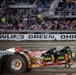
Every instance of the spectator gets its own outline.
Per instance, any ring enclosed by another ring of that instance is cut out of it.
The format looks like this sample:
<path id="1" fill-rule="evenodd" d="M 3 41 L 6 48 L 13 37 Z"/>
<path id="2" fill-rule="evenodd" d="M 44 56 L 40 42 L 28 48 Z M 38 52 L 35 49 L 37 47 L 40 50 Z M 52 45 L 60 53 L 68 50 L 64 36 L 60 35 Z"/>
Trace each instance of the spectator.
<path id="1" fill-rule="evenodd" d="M 73 0 L 69 0 L 69 3 L 72 4 L 73 2 Z"/>
<path id="2" fill-rule="evenodd" d="M 6 24 L 6 17 L 3 16 L 1 19 L 1 22 L 4 24 Z"/>
<path id="3" fill-rule="evenodd" d="M 33 30 L 39 30 L 39 26 L 37 22 L 33 27 Z"/>
<path id="4" fill-rule="evenodd" d="M 39 6 L 38 8 L 38 12 L 41 13 L 42 11 L 42 10 Z"/>
<path id="5" fill-rule="evenodd" d="M 11 23 L 15 23 L 15 18 L 12 14 L 10 19 L 11 21 Z"/>
<path id="6" fill-rule="evenodd" d="M 37 15 L 38 19 L 42 21 L 42 16 L 39 12 Z"/>

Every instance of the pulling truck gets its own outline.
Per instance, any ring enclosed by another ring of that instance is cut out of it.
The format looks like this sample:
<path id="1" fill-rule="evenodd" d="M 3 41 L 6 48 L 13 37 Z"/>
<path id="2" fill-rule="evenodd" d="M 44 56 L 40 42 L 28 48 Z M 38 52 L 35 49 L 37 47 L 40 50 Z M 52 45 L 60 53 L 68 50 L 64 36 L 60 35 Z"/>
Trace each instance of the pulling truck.
<path id="1" fill-rule="evenodd" d="M 48 66 L 60 65 L 64 64 L 66 68 L 69 68 L 72 64 L 73 60 L 72 59 L 72 52 L 69 48 L 69 46 L 67 46 L 60 50 L 56 50 L 56 48 L 52 48 L 49 50 L 30 50 L 24 49 L 20 46 L 18 46 L 13 48 L 7 49 L 5 50 L 7 51 L 1 51 L 0 54 L 0 58 L 1 56 L 0 61 L 0 65 L 2 63 L 6 63 L 7 67 L 8 68 L 10 72 L 17 73 L 21 73 L 29 71 L 33 68 L 43 67 Z M 1 69 L 1 65 L 0 67 Z"/>

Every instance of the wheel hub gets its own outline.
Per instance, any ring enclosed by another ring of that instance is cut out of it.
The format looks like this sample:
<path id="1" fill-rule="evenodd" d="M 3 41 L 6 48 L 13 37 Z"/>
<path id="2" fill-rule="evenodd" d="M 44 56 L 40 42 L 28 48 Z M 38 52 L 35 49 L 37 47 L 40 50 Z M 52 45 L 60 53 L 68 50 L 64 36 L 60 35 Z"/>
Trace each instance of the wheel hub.
<path id="1" fill-rule="evenodd" d="M 22 64 L 21 60 L 17 59 L 13 59 L 15 60 L 12 60 L 11 65 L 12 69 L 16 70 L 20 70 L 22 66 Z"/>

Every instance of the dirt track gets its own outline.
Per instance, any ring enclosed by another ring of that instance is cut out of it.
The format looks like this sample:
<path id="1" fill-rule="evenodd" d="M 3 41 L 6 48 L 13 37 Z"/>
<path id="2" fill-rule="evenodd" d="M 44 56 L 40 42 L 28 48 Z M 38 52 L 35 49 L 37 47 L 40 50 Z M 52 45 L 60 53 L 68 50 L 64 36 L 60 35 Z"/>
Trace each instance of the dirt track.
<path id="1" fill-rule="evenodd" d="M 3 75 L 76 75 L 76 73 L 64 73 L 66 72 L 62 73 L 55 73 L 57 72 L 53 73 L 49 72 L 51 71 L 47 72 L 42 72 L 44 71 L 40 72 L 38 72 L 34 71 L 36 72 L 32 71 L 31 72 L 19 74 L 15 74 L 7 73 L 0 74 Z"/>
<path id="2" fill-rule="evenodd" d="M 56 47 L 57 50 L 59 50 L 63 48 L 65 46 L 69 46 L 71 50 L 76 50 L 76 41 L 0 41 L 0 50 L 5 50 L 9 48 L 15 47 L 21 45 L 23 48 L 31 50 L 49 50 L 51 48 Z"/>

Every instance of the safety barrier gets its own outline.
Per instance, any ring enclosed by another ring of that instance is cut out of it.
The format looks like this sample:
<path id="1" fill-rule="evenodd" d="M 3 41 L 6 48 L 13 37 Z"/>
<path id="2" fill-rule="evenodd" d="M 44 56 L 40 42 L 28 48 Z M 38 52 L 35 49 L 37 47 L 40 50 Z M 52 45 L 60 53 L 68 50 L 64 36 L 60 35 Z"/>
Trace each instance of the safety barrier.
<path id="1" fill-rule="evenodd" d="M 75 30 L 65 30 L 67 31 L 63 30 L 2 30 L 1 28 L 0 32 L 3 33 L 17 33 L 22 32 L 26 34 L 27 33 L 36 33 L 36 32 L 44 34 L 46 33 L 53 34 L 54 33 L 55 34 L 59 34 L 63 33 L 64 35 L 64 33 L 69 34 L 75 34 L 76 32 Z"/>

